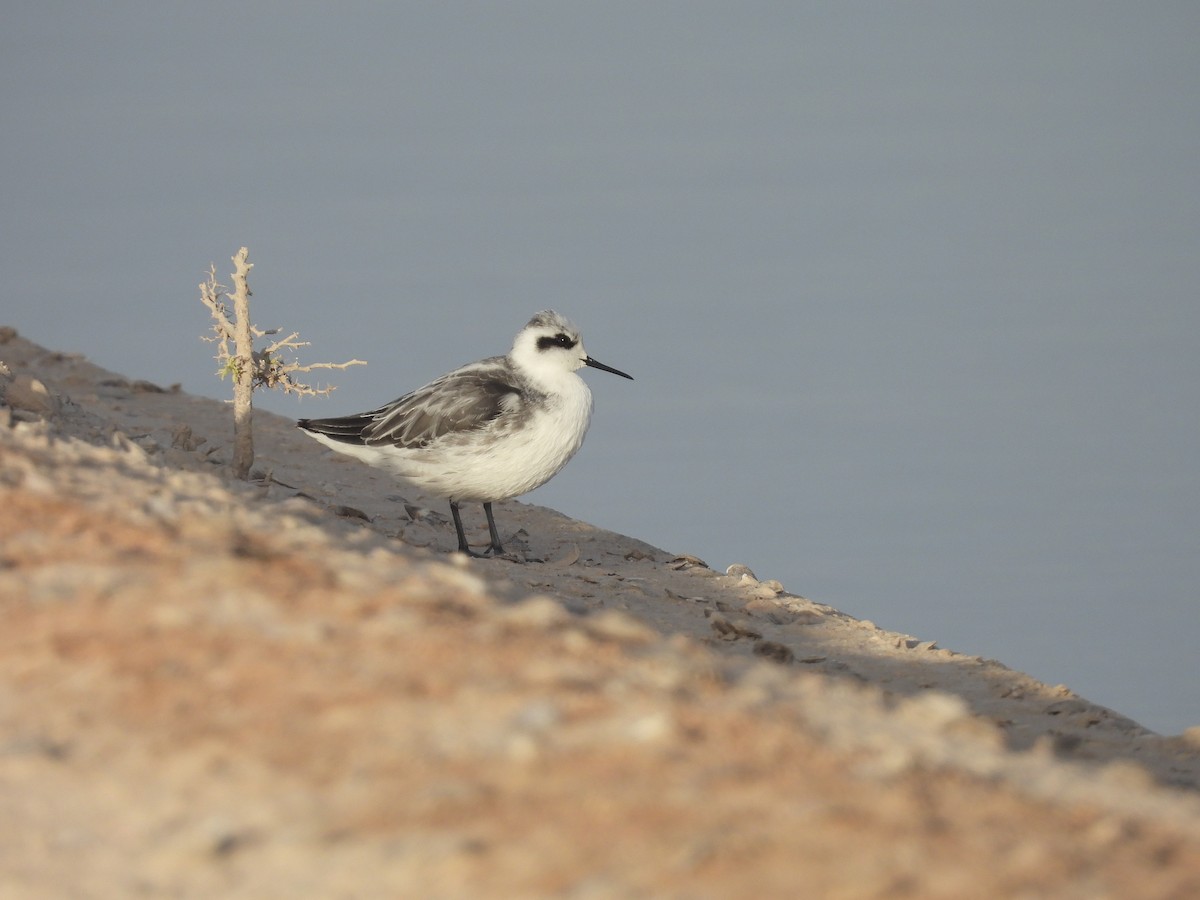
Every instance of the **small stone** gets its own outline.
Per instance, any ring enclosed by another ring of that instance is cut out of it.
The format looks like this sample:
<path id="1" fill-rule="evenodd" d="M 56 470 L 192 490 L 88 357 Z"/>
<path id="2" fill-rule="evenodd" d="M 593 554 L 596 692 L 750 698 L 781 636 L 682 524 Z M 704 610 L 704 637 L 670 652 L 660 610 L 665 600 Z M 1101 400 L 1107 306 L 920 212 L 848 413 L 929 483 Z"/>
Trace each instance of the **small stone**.
<path id="1" fill-rule="evenodd" d="M 923 641 L 913 638 L 899 638 L 896 642 L 896 648 L 920 651 L 929 651 L 937 649 L 937 645 L 936 641 Z"/>
<path id="2" fill-rule="evenodd" d="M 538 733 L 545 732 L 550 730 L 561 723 L 564 717 L 562 711 L 558 705 L 548 700 L 538 700 L 530 703 L 518 710 L 512 721 L 513 725 L 524 731 Z"/>
<path id="3" fill-rule="evenodd" d="M 211 853 L 217 857 L 229 857 L 250 843 L 251 836 L 247 833 L 228 832 L 216 838 L 212 844 Z"/>
<path id="4" fill-rule="evenodd" d="M 187 451 L 194 451 L 207 442 L 206 438 L 195 436 L 190 426 L 184 424 L 180 424 L 171 431 L 171 446 L 176 449 Z"/>
<path id="5" fill-rule="evenodd" d="M 758 581 L 757 576 L 747 565 L 736 563 L 729 566 L 726 570 L 726 575 L 737 577 L 748 578 L 753 581 Z"/>
<path id="6" fill-rule="evenodd" d="M 611 640 L 622 643 L 644 644 L 657 640 L 658 633 L 632 616 L 616 610 L 608 609 L 591 616 L 584 620 L 583 625 L 593 637 Z"/>
<path id="7" fill-rule="evenodd" d="M 411 521 L 428 521 L 437 524 L 440 517 L 432 509 L 405 502 L 403 505 L 406 514 Z"/>
<path id="8" fill-rule="evenodd" d="M 1127 825 L 1115 816 L 1106 816 L 1099 819 L 1084 831 L 1084 836 L 1087 841 L 1094 846 L 1102 848 L 1108 848 L 1123 840 L 1127 835 Z"/>
<path id="9" fill-rule="evenodd" d="M 750 593 L 755 598 L 774 601 L 779 592 L 775 590 L 766 583 L 755 583 L 745 582 L 754 585 Z"/>
<path id="10" fill-rule="evenodd" d="M 919 694 L 902 702 L 901 708 L 904 715 L 920 721 L 925 726 L 939 731 L 954 723 L 971 718 L 971 711 L 966 701 L 958 695 L 940 691 L 930 691 L 929 693 Z"/>
<path id="11" fill-rule="evenodd" d="M 4 401 L 10 407 L 43 416 L 50 416 L 56 414 L 62 405 L 58 397 L 51 393 L 42 381 L 26 375 L 19 375 L 7 385 L 4 395 Z"/>
<path id="12" fill-rule="evenodd" d="M 675 730 L 675 722 L 669 713 L 662 711 L 654 711 L 637 717 L 626 724 L 627 737 L 638 743 L 660 743 L 674 736 Z"/>
<path id="13" fill-rule="evenodd" d="M 754 654 L 781 664 L 788 664 L 794 661 L 794 653 L 785 645 L 772 641 L 759 641 L 754 648 Z"/>
<path id="14" fill-rule="evenodd" d="M 507 626 L 535 630 L 549 630 L 567 623 L 572 616 L 554 599 L 543 595 L 535 595 L 500 611 L 498 615 L 499 620 Z"/>
<path id="15" fill-rule="evenodd" d="M 578 562 L 582 555 L 580 548 L 577 544 L 572 544 L 570 549 L 560 558 L 556 560 L 550 561 L 551 565 L 562 567 L 568 567 L 573 565 Z"/>
<path id="16" fill-rule="evenodd" d="M 1136 762 L 1125 759 L 1118 759 L 1107 764 L 1101 771 L 1101 777 L 1106 783 L 1115 787 L 1121 787 L 1141 792 L 1150 790 L 1154 787 L 1155 781 L 1152 775 L 1144 768 Z"/>
<path id="17" fill-rule="evenodd" d="M 718 613 L 713 612 L 710 616 L 710 626 L 722 640 L 734 641 L 744 637 L 759 641 L 762 637 L 761 633 L 755 631 L 743 623 L 726 617 Z"/>
<path id="18" fill-rule="evenodd" d="M 756 615 L 762 615 L 770 619 L 776 624 L 782 624 L 786 619 L 780 615 L 780 607 L 773 597 L 769 598 L 756 593 L 745 605 L 744 609 L 747 614 Z"/>

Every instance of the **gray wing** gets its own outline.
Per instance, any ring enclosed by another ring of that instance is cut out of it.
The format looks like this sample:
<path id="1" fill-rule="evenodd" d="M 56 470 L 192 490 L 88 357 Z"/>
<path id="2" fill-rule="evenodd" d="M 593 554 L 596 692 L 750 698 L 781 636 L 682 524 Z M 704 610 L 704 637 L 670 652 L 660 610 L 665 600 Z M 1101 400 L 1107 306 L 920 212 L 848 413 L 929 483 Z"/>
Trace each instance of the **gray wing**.
<path id="1" fill-rule="evenodd" d="M 389 445 L 406 448 L 419 448 L 449 434 L 474 431 L 485 427 L 505 412 L 515 411 L 523 402 L 524 392 L 512 379 L 502 357 L 496 357 L 455 370 L 375 411 L 362 415 L 371 420 L 361 431 L 362 442 L 369 446 Z"/>

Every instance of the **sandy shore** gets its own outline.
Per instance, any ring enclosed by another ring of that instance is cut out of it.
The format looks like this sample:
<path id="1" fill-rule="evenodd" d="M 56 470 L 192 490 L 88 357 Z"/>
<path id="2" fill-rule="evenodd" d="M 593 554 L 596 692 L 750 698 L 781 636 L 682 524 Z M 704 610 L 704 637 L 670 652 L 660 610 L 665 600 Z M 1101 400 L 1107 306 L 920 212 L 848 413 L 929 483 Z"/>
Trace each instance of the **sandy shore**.
<path id="1" fill-rule="evenodd" d="M 81 357 L 48 351 L 5 329 L 0 338 L 0 566 L 0 897 L 387 897 L 391 896 L 740 897 L 1200 897 L 1200 733 L 1164 738 L 1113 711 L 1001 665 L 853 619 L 741 565 L 715 571 L 701 561 L 516 501 L 496 505 L 503 539 L 524 561 L 463 559 L 441 503 L 408 492 L 382 474 L 325 450 L 278 416 L 257 415 L 255 481 L 229 479 L 229 407 L 102 370 Z M 485 542 L 477 509 L 470 510 L 474 541 Z"/>

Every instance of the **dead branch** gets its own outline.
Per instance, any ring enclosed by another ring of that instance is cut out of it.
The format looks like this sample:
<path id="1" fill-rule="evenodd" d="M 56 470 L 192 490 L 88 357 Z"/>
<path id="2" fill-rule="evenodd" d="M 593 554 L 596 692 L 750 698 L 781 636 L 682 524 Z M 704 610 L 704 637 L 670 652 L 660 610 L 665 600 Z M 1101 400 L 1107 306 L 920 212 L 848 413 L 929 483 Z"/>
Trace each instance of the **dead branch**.
<path id="1" fill-rule="evenodd" d="M 310 344 L 300 340 L 297 331 L 274 341 L 262 350 L 254 350 L 254 339 L 281 333 L 279 328 L 265 331 L 254 326 L 250 320 L 248 275 L 253 266 L 248 260 L 248 248 L 242 247 L 232 259 L 235 269 L 232 275 L 234 290 L 232 294 L 215 279 L 215 266 L 210 266 L 208 281 L 200 283 L 201 300 L 209 310 L 214 322 L 211 335 L 202 339 L 217 344 L 216 359 L 221 365 L 219 376 L 231 375 L 234 383 L 234 442 L 233 467 L 238 478 L 247 479 L 253 460 L 252 395 L 256 388 L 280 389 L 298 396 L 328 395 L 335 387 L 313 387 L 297 380 L 293 375 L 320 369 L 341 369 L 366 363 L 357 359 L 342 363 L 320 363 L 301 365 L 295 358 L 285 358 L 281 353 L 291 353 Z M 226 300 L 233 303 L 232 317 Z"/>

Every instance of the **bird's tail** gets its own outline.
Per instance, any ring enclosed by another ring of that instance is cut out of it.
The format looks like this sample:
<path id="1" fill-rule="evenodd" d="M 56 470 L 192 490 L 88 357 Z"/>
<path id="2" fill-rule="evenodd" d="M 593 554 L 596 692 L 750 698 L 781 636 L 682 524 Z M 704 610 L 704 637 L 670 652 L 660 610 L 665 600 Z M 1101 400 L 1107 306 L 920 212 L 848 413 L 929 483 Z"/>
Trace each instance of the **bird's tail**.
<path id="1" fill-rule="evenodd" d="M 359 414 L 342 417 L 319 419 L 298 419 L 297 427 L 311 434 L 323 436 L 331 440 L 343 443 L 361 445 L 366 443 L 364 432 L 374 421 L 372 417 L 364 414 Z"/>

